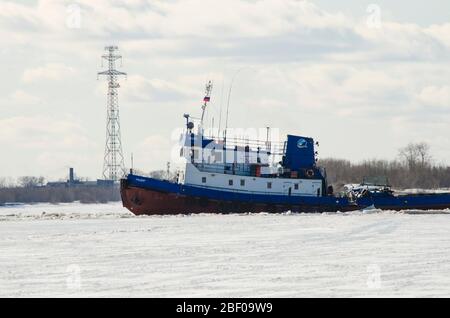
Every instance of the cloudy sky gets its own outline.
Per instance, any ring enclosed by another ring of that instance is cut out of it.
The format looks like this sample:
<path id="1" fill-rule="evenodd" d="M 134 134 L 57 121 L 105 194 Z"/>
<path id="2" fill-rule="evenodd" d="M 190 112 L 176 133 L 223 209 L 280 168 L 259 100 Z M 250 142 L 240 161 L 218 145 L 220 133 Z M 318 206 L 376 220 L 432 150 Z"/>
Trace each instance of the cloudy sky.
<path id="1" fill-rule="evenodd" d="M 76 0 L 72 1 L 40 0 L 2 1 L 0 5 L 0 62 L 2 72 L 0 90 L 0 176 L 43 175 L 50 179 L 64 178 L 69 165 L 75 167 L 78 175 L 94 179 L 101 176 L 105 137 L 106 83 L 97 79 L 96 73 L 101 70 L 101 57 L 105 45 L 119 45 L 123 58 L 123 69 L 129 77 L 121 82 L 120 97 L 122 136 L 126 165 L 130 165 L 129 155 L 134 152 L 135 166 L 143 170 L 163 169 L 172 149 L 171 133 L 183 124 L 183 113 L 199 114 L 205 82 L 212 78 L 214 87 L 208 122 L 214 117 L 217 126 L 231 80 L 235 75 L 230 108 L 229 127 L 275 127 L 282 132 L 311 136 L 320 141 L 320 157 L 333 157 L 359 161 L 370 158 L 395 159 L 399 148 L 410 142 L 424 141 L 430 143 L 435 162 L 450 164 L 450 0 L 387 1 L 331 0 L 304 1 L 284 0 L 146 0 Z"/>

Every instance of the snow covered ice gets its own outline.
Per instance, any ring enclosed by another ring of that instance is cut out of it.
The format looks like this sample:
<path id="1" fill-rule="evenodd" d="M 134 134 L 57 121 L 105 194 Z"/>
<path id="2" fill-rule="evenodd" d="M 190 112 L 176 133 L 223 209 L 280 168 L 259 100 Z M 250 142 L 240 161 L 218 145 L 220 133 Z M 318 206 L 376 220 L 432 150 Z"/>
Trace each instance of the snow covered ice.
<path id="1" fill-rule="evenodd" d="M 0 207 L 0 297 L 80 296 L 121 297 L 289 297 L 426 296 L 437 297 L 450 296 L 450 211 L 430 211 L 423 213 L 412 211 L 406 213 L 382 212 L 375 210 L 347 213 L 297 214 L 204 215 L 135 217 L 118 203 L 93 205 L 71 204 L 50 205 L 46 204 Z"/>

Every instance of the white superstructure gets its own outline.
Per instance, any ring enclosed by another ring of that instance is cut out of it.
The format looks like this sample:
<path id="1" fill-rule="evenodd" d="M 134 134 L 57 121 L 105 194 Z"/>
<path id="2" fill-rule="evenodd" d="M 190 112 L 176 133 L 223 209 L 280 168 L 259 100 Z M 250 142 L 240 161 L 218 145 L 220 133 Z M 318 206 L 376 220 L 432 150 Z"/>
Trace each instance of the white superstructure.
<path id="1" fill-rule="evenodd" d="M 224 191 L 253 193 L 268 194 L 290 195 L 295 196 L 322 196 L 322 181 L 315 179 L 306 179 L 274 178 L 238 175 L 201 171 L 193 163 L 187 163 L 182 182 L 187 185 L 214 189 Z"/>

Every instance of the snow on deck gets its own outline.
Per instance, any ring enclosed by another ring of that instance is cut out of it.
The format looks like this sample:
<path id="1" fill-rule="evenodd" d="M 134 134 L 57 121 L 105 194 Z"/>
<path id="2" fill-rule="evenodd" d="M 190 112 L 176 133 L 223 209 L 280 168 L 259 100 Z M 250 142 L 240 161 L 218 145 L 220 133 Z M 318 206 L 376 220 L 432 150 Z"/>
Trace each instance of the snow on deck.
<path id="1" fill-rule="evenodd" d="M 428 212 L 421 214 L 372 211 L 332 214 L 292 214 L 212 215 L 135 217 L 117 203 L 97 205 L 65 204 L 57 205 L 46 204 L 0 207 L 0 297 L 80 296 L 121 297 L 297 297 L 329 296 L 334 297 L 381 296 L 450 296 L 450 215 Z"/>

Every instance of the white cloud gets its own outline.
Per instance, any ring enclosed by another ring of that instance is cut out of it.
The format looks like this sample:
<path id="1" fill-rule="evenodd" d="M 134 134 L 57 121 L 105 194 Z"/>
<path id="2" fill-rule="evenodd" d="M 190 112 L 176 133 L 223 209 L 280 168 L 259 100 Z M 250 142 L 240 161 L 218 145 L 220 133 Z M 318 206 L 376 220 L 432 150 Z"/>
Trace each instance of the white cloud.
<path id="1" fill-rule="evenodd" d="M 11 98 L 11 102 L 14 104 L 23 106 L 24 105 L 34 105 L 38 104 L 42 102 L 41 99 L 24 91 L 20 89 L 17 90 L 12 93 Z"/>
<path id="2" fill-rule="evenodd" d="M 422 104 L 427 106 L 447 108 L 448 111 L 450 111 L 450 86 L 443 86 L 439 87 L 435 86 L 427 86 L 421 90 L 417 97 L 418 101 Z"/>
<path id="3" fill-rule="evenodd" d="M 431 27 L 426 28 L 424 32 L 432 36 L 442 43 L 450 47 L 450 23 L 440 24 L 442 25 L 436 24 L 429 26 Z"/>
<path id="4" fill-rule="evenodd" d="M 127 80 L 122 82 L 123 95 L 126 100 L 138 102 L 150 102 L 154 101 L 159 102 L 169 102 L 178 101 L 190 93 L 189 91 L 180 87 L 173 83 L 159 79 L 148 79 L 140 75 L 130 75 Z"/>
<path id="5" fill-rule="evenodd" d="M 0 147 L 8 150 L 9 155 L 5 160 L 2 175 L 22 175 L 31 174 L 49 176 L 53 178 L 61 176 L 69 165 L 77 167 L 85 171 L 90 171 L 93 158 L 101 159 L 101 146 L 89 139 L 86 134 L 86 128 L 74 118 L 68 117 L 62 118 L 54 116 L 42 116 L 19 116 L 0 119 L 0 126 L 2 130 L 0 137 Z"/>
<path id="6" fill-rule="evenodd" d="M 0 136 L 0 142 L 7 143 L 15 148 L 39 150 L 46 149 L 53 149 L 63 151 L 80 148 L 85 149 L 96 145 L 86 137 L 84 133 L 86 129 L 78 122 L 74 119 L 45 116 L 18 116 L 0 120 L 0 127 L 2 127 L 2 133 Z"/>
<path id="7" fill-rule="evenodd" d="M 72 77 L 76 72 L 74 68 L 72 67 L 57 63 L 50 63 L 43 66 L 25 70 L 22 77 L 23 81 L 27 83 L 37 81 L 48 80 L 52 81 L 56 81 L 65 79 L 69 80 L 71 75 Z"/>

